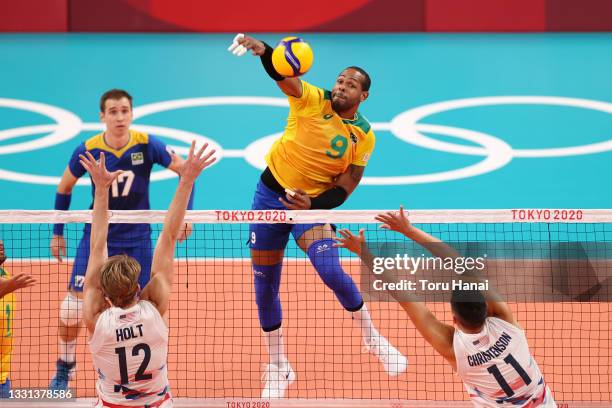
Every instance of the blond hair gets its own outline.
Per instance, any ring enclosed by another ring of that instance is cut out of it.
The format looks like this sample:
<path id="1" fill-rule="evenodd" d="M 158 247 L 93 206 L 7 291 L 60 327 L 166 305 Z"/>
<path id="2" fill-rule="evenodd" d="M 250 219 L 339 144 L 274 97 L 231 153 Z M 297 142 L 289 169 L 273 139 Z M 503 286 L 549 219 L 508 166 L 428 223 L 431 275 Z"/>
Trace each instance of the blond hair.
<path id="1" fill-rule="evenodd" d="M 141 266 L 135 259 L 124 254 L 109 257 L 101 269 L 101 286 L 105 296 L 109 298 L 113 305 L 117 307 L 124 308 L 132 303 L 138 291 L 138 280 L 141 270 Z"/>

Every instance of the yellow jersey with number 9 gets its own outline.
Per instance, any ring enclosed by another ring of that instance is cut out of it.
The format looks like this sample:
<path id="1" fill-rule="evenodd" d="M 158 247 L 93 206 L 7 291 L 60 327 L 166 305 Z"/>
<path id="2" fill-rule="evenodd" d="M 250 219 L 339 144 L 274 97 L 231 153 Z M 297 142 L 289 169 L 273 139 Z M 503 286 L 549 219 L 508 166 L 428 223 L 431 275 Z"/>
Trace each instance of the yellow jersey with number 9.
<path id="1" fill-rule="evenodd" d="M 9 293 L 0 299 L 0 304 L 2 315 L 0 318 L 0 383 L 4 383 L 9 375 L 10 371 L 12 349 L 13 329 L 13 316 L 15 304 L 15 293 Z M 5 279 L 11 277 L 4 269 L 0 267 L 0 277 L 5 278 Z"/>
<path id="2" fill-rule="evenodd" d="M 302 94 L 300 98 L 288 96 L 290 108 L 287 124 L 283 136 L 275 142 L 266 156 L 266 162 L 275 178 L 283 187 L 293 189 L 299 188 L 305 191 L 308 195 L 315 196 L 331 188 L 336 177 L 347 170 L 349 165 L 366 166 L 375 146 L 375 136 L 368 121 L 358 111 L 352 120 L 342 119 L 331 107 L 331 92 L 324 90 L 302 81 Z"/>

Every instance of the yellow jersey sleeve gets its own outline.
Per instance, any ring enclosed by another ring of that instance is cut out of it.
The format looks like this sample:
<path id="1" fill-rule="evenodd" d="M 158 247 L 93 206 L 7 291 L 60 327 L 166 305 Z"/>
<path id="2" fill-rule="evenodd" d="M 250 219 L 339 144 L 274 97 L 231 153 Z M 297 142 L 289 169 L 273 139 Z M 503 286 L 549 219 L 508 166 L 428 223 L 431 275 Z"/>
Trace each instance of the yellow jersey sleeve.
<path id="1" fill-rule="evenodd" d="M 366 166 L 371 156 L 375 146 L 375 136 L 371 128 L 366 134 L 365 138 L 362 142 L 357 144 L 355 154 L 351 163 L 351 164 L 359 166 Z"/>
<path id="2" fill-rule="evenodd" d="M 293 114 L 296 116 L 312 116 L 321 112 L 325 103 L 326 98 L 330 99 L 329 92 L 301 80 L 302 88 L 302 96 L 298 98 L 292 96 L 288 96 L 290 108 L 290 115 Z"/>

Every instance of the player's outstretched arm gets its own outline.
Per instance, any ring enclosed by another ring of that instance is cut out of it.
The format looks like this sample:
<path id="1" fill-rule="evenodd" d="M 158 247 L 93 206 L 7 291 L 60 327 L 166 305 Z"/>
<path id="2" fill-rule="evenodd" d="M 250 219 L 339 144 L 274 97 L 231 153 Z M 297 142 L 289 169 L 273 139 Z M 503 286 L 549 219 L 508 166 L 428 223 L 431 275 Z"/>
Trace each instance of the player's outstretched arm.
<path id="1" fill-rule="evenodd" d="M 456 369 L 456 362 L 453 347 L 453 343 L 454 327 L 440 322 L 426 306 L 423 302 L 416 301 L 416 298 L 407 291 L 389 291 L 389 294 L 395 298 L 406 312 L 416 328 L 427 342 Z M 336 246 L 345 248 L 359 256 L 366 266 L 373 271 L 374 257 L 369 250 L 366 244 L 363 228 L 360 230 L 358 236 L 356 236 L 346 229 L 338 230 L 340 236 L 335 238 Z M 397 280 L 391 270 L 377 276 L 385 282 L 393 282 Z"/>
<path id="2" fill-rule="evenodd" d="M 456 250 L 439 239 L 412 225 L 409 221 L 404 211 L 403 206 L 400 206 L 399 212 L 390 212 L 378 215 L 375 219 L 383 223 L 381 228 L 392 230 L 400 233 L 427 249 L 435 256 L 441 258 L 456 258 L 460 256 Z M 491 288 L 487 293 L 487 299 L 488 315 L 499 318 L 517 326 L 519 326 L 510 308 L 506 302 L 502 301 L 500 296 Z M 466 271 L 463 276 L 472 276 L 476 278 L 481 278 L 473 271 Z"/>
<path id="3" fill-rule="evenodd" d="M 105 166 L 105 157 L 103 151 L 98 161 L 88 152 L 80 156 L 80 164 L 88 171 L 95 186 L 90 245 L 90 253 L 84 282 L 83 301 L 83 319 L 90 333 L 93 333 L 97 319 L 105 307 L 105 301 L 100 282 L 100 270 L 107 258 L 108 215 L 109 189 L 112 182 L 123 172 L 119 170 L 109 174 Z"/>
<path id="4" fill-rule="evenodd" d="M 172 160 L 168 168 L 180 176 L 180 170 L 183 165 L 185 161 L 181 156 L 176 153 L 172 153 L 171 156 Z M 193 230 L 193 225 L 190 223 L 185 223 L 181 229 L 178 238 L 177 237 L 178 242 L 182 242 L 189 238 Z M 193 190 L 188 203 L 188 210 L 193 210 L 193 198 L 194 194 Z"/>
<path id="5" fill-rule="evenodd" d="M 54 208 L 57 210 L 68 210 L 70 205 L 72 191 L 78 180 L 72 173 L 69 167 L 67 166 L 61 178 L 57 189 Z M 54 227 L 54 233 L 50 245 L 52 256 L 61 262 L 66 255 L 66 243 L 63 234 L 63 224 L 56 224 Z"/>
<path id="6" fill-rule="evenodd" d="M 239 33 L 235 37 L 228 50 L 237 56 L 241 56 L 247 53 L 247 51 L 251 51 L 252 55 L 260 57 L 263 67 L 271 78 L 275 80 L 278 86 L 286 95 L 298 98 L 302 97 L 302 86 L 301 81 L 297 78 L 287 78 L 277 73 L 272 64 L 272 56 L 273 48 L 264 42 L 247 35 Z"/>
<path id="7" fill-rule="evenodd" d="M 175 245 L 183 222 L 189 198 L 195 181 L 202 171 L 216 160 L 213 156 L 215 150 L 207 151 L 207 143 L 195 154 L 195 142 L 193 142 L 189 151 L 189 155 L 180 170 L 180 181 L 165 218 L 162 232 L 158 238 L 152 261 L 152 273 L 151 280 L 144 289 L 141 298 L 154 304 L 163 317 L 167 309 L 174 275 L 173 266 Z"/>

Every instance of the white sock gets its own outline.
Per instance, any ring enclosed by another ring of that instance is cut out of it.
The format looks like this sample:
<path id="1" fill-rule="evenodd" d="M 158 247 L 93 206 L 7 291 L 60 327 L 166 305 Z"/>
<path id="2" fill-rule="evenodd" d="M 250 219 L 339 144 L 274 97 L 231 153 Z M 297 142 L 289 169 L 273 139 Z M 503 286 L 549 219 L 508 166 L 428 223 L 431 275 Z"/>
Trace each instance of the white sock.
<path id="1" fill-rule="evenodd" d="M 284 366 L 288 363 L 288 361 L 285 355 L 283 334 L 282 333 L 282 328 L 280 328 L 270 332 L 263 332 L 267 342 L 270 361 L 271 364 L 274 364 L 282 368 Z"/>
<path id="2" fill-rule="evenodd" d="M 364 302 L 363 307 L 359 310 L 351 313 L 352 317 L 359 326 L 361 328 L 364 341 L 368 342 L 371 338 L 373 338 L 381 336 L 374 326 L 366 306 Z"/>
<path id="3" fill-rule="evenodd" d="M 69 341 L 67 342 L 60 338 L 59 341 L 59 347 L 60 353 L 59 358 L 63 361 L 67 363 L 72 363 L 76 361 L 76 350 L 77 340 Z"/>

